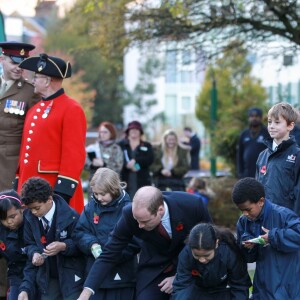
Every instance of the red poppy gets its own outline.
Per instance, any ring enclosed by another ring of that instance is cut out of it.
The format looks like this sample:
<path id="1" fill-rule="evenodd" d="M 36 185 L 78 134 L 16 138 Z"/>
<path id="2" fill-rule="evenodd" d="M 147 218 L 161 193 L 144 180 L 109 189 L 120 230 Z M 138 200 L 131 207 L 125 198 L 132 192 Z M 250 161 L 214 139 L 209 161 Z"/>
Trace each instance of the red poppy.
<path id="1" fill-rule="evenodd" d="M 266 168 L 265 164 L 264 167 L 263 165 L 260 171 L 260 173 L 266 174 L 267 169 Z"/>
<path id="2" fill-rule="evenodd" d="M 99 222 L 100 217 L 98 215 L 94 215 L 94 219 L 93 220 L 94 224 L 98 224 Z"/>
<path id="3" fill-rule="evenodd" d="M 3 252 L 6 248 L 6 246 L 3 241 L 0 240 L 0 248 Z"/>
<path id="4" fill-rule="evenodd" d="M 176 229 L 175 227 L 176 231 L 182 231 L 184 227 L 182 223 L 179 223 L 176 227 Z"/>
<path id="5" fill-rule="evenodd" d="M 198 270 L 194 269 L 191 271 L 192 276 L 200 276 L 200 274 Z"/>
<path id="6" fill-rule="evenodd" d="M 41 236 L 41 239 L 40 240 L 42 244 L 46 244 L 47 243 L 46 238 L 45 236 Z"/>

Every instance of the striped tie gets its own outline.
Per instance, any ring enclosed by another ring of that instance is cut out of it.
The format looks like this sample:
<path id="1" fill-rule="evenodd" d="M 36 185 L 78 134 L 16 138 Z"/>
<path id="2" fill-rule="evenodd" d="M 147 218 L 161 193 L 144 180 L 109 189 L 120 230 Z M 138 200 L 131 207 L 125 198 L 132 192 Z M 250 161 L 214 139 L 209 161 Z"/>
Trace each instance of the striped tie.
<path id="1" fill-rule="evenodd" d="M 45 219 L 47 218 L 43 216 L 42 218 L 43 222 L 43 226 L 44 228 L 45 234 L 47 234 L 50 228 L 49 224 L 49 220 L 47 219 Z"/>

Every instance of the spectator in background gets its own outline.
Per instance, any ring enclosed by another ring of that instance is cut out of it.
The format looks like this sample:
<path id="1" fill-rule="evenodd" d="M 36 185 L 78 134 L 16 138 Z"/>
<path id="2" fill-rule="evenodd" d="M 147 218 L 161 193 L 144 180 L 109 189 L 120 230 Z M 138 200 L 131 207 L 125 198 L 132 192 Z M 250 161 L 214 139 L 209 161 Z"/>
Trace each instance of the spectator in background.
<path id="1" fill-rule="evenodd" d="M 129 123 L 127 128 L 125 132 L 126 135 L 124 139 L 119 142 L 119 144 L 123 152 L 124 156 L 124 160 L 123 167 L 121 173 L 121 179 L 127 183 L 127 191 L 131 199 L 132 199 L 136 191 L 141 187 L 151 184 L 151 180 L 150 175 L 149 168 L 153 161 L 153 154 L 152 145 L 142 139 L 142 135 L 144 134 L 142 126 L 140 122 L 136 121 L 133 121 Z"/>
<path id="2" fill-rule="evenodd" d="M 93 144 L 86 147 L 87 157 L 85 167 L 90 171 L 89 182 L 97 170 L 97 169 L 105 167 L 110 169 L 120 174 L 123 164 L 123 153 L 121 148 L 116 142 L 117 134 L 115 126 L 110 122 L 102 122 L 99 126 L 98 130 L 99 134 L 98 140 Z M 88 194 L 88 199 L 90 202 L 91 190 L 89 187 Z"/>
<path id="3" fill-rule="evenodd" d="M 193 177 L 190 181 L 188 185 L 187 192 L 200 196 L 205 206 L 207 206 L 211 196 L 210 197 L 208 190 L 207 192 L 206 184 L 205 180 L 199 177 Z"/>
<path id="4" fill-rule="evenodd" d="M 259 155 L 266 147 L 264 140 L 270 137 L 267 128 L 263 125 L 262 120 L 262 109 L 253 107 L 248 110 L 248 119 L 249 127 L 242 132 L 240 136 L 238 141 L 237 158 L 237 170 L 239 178 L 250 177 L 255 177 L 256 167 L 256 162 Z"/>
<path id="5" fill-rule="evenodd" d="M 190 152 L 190 170 L 199 170 L 200 168 L 200 163 L 199 158 L 201 147 L 201 141 L 200 139 L 195 132 L 194 133 L 190 127 L 186 127 L 184 129 L 184 133 L 185 137 L 186 138 L 182 139 L 182 142 Z"/>
<path id="6" fill-rule="evenodd" d="M 297 110 L 298 115 L 297 122 L 296 120 L 294 128 L 291 132 L 291 135 L 293 135 L 295 139 L 298 146 L 300 146 L 300 116 L 299 107 Z"/>
<path id="7" fill-rule="evenodd" d="M 189 152 L 185 149 L 181 148 L 178 142 L 178 137 L 175 131 L 171 130 L 167 130 L 163 135 L 162 144 L 155 148 L 155 159 L 151 169 L 153 173 L 154 180 L 158 189 L 165 191 L 171 190 L 174 191 L 185 191 L 185 186 L 183 178 L 186 173 L 189 169 Z"/>

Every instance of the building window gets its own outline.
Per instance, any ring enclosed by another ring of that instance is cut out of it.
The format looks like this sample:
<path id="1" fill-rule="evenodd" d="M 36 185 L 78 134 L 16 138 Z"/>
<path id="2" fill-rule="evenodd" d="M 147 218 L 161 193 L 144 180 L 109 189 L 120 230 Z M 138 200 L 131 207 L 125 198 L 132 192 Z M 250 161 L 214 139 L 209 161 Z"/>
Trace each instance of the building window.
<path id="1" fill-rule="evenodd" d="M 191 97 L 185 96 L 181 98 L 181 108 L 182 112 L 189 113 L 187 112 L 191 112 L 192 108 L 191 101 Z"/>
<path id="2" fill-rule="evenodd" d="M 183 83 L 192 83 L 193 81 L 193 72 L 191 71 L 181 71 L 180 74 L 180 81 Z"/>
<path id="3" fill-rule="evenodd" d="M 191 51 L 189 50 L 183 50 L 182 55 L 182 63 L 183 65 L 187 65 L 191 64 Z"/>
<path id="4" fill-rule="evenodd" d="M 166 82 L 173 83 L 177 82 L 176 73 L 177 75 L 177 54 L 176 50 L 168 50 L 166 53 Z"/>

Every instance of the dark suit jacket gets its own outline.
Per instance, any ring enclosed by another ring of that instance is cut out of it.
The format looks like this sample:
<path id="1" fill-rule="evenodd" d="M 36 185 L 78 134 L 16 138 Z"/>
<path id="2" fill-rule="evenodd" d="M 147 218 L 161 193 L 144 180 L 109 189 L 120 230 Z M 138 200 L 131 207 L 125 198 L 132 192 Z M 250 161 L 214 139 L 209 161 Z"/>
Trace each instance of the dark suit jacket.
<path id="1" fill-rule="evenodd" d="M 169 274 L 165 277 L 176 274 L 177 261 L 179 253 L 183 249 L 185 240 L 193 226 L 201 222 L 211 222 L 211 218 L 201 199 L 194 195 L 183 192 L 163 192 L 164 201 L 168 204 L 172 233 L 172 238 L 171 243 L 158 234 L 156 230 L 148 231 L 139 228 L 138 222 L 133 217 L 131 205 L 127 205 L 123 210 L 122 215 L 115 227 L 111 238 L 100 257 L 96 260 L 83 287 L 88 287 L 96 291 L 101 283 L 118 260 L 122 251 L 134 236 L 138 237 L 143 241 L 140 255 L 137 278 L 137 294 L 164 271 L 170 264 L 173 264 L 173 274 Z"/>

